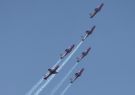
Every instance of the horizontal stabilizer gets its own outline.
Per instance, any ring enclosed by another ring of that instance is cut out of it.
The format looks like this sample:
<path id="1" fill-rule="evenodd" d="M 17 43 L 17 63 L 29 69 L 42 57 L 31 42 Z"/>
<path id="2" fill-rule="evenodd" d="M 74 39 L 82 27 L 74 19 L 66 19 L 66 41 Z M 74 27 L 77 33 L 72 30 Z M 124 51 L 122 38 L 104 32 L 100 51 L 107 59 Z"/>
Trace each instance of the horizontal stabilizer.
<path id="1" fill-rule="evenodd" d="M 52 72 L 52 69 L 48 69 L 49 72 Z"/>
<path id="2" fill-rule="evenodd" d="M 80 74 L 76 73 L 75 72 L 75 76 L 78 76 Z"/>
<path id="3" fill-rule="evenodd" d="M 70 51 L 68 50 L 70 49 L 65 49 L 66 52 Z"/>
<path id="4" fill-rule="evenodd" d="M 89 32 L 87 29 L 86 34 L 89 34 L 90 31 Z"/>

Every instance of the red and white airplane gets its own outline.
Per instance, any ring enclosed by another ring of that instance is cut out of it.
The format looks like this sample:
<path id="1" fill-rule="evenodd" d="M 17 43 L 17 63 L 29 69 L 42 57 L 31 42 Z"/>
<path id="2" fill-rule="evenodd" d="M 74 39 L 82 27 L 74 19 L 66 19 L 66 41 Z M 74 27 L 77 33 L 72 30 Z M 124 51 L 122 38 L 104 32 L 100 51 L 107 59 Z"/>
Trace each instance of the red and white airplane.
<path id="1" fill-rule="evenodd" d="M 95 25 L 90 29 L 92 30 L 87 30 L 84 37 L 82 35 L 82 41 L 83 41 L 90 35 L 91 35 L 96 27 Z"/>
<path id="2" fill-rule="evenodd" d="M 77 62 L 79 62 L 88 54 L 91 49 L 90 46 L 88 49 L 81 53 L 80 57 L 77 57 Z"/>
<path id="3" fill-rule="evenodd" d="M 75 72 L 75 77 L 72 79 L 71 77 L 70 81 L 71 79 L 70 83 L 74 83 L 75 80 L 79 78 L 82 74 L 84 70 L 84 68 L 83 68 L 80 70 L 76 73 Z"/>
<path id="4" fill-rule="evenodd" d="M 92 18 L 101 10 L 104 5 L 104 3 L 101 3 L 99 6 L 94 9 L 94 12 L 90 13 L 90 18 Z"/>
<path id="5" fill-rule="evenodd" d="M 74 44 L 69 47 L 70 48 L 65 49 L 64 53 L 62 54 L 60 54 L 60 58 L 62 59 L 66 56 L 74 49 L 75 45 Z"/>
<path id="6" fill-rule="evenodd" d="M 57 65 L 52 69 L 50 69 L 49 67 L 48 72 L 45 76 L 44 79 L 46 80 L 53 74 L 57 74 L 58 73 L 57 70 L 59 67 L 59 65 Z"/>

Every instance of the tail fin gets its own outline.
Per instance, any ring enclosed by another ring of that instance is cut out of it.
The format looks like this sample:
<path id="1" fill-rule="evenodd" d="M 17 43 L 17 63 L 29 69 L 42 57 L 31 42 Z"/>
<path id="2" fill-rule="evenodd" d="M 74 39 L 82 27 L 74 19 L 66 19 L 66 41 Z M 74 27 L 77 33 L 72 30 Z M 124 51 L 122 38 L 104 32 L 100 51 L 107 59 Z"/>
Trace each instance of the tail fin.
<path id="1" fill-rule="evenodd" d="M 71 77 L 70 79 L 70 83 L 73 83 L 73 81 Z"/>
<path id="2" fill-rule="evenodd" d="M 61 56 L 63 56 L 62 52 L 60 55 L 61 60 L 63 57 Z"/>
<path id="3" fill-rule="evenodd" d="M 84 41 L 84 36 L 81 36 L 81 40 Z"/>
<path id="4" fill-rule="evenodd" d="M 43 78 L 46 80 L 47 80 L 47 77 Z"/>

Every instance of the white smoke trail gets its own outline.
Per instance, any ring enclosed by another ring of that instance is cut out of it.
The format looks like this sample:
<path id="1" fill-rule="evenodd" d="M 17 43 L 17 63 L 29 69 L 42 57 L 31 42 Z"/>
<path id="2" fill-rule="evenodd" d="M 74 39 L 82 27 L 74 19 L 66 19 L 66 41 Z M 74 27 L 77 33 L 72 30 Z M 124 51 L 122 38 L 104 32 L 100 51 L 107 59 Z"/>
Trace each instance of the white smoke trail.
<path id="1" fill-rule="evenodd" d="M 68 59 L 65 59 L 65 60 L 62 64 L 58 69 L 57 71 L 59 72 L 63 67 L 65 64 L 66 66 L 67 61 L 68 62 L 75 52 L 76 52 L 83 42 L 82 40 L 73 51 L 74 52 L 70 52 L 72 53 L 66 58 Z M 34 95 L 39 95 L 39 94 L 50 82 L 55 76 L 56 75 L 52 75 L 47 81 L 47 82 L 40 87 L 37 91 L 37 93 L 36 91 Z"/>
<path id="2" fill-rule="evenodd" d="M 66 88 L 64 89 L 60 95 L 64 95 L 68 90 L 71 86 L 73 84 L 69 83 L 71 84 L 68 84 Z"/>
<path id="3" fill-rule="evenodd" d="M 56 92 L 62 85 L 72 72 L 76 67 L 77 67 L 78 63 L 75 63 L 74 65 L 69 71 L 59 84 L 55 87 L 51 93 L 51 95 L 55 95 Z"/>
<path id="4" fill-rule="evenodd" d="M 43 82 L 43 78 L 39 80 L 32 88 L 26 95 L 31 95 L 39 85 Z"/>
<path id="5" fill-rule="evenodd" d="M 39 94 L 50 82 L 54 77 L 56 75 L 52 75 L 41 87 L 37 90 L 38 91 L 33 94 L 35 95 L 39 95 Z"/>

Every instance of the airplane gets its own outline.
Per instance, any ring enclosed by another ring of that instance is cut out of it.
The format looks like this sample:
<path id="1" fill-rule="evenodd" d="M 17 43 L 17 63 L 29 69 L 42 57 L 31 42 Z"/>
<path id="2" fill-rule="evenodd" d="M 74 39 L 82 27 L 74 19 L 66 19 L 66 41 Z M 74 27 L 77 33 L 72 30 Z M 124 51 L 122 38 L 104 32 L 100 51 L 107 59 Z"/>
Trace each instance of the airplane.
<path id="1" fill-rule="evenodd" d="M 77 57 L 77 62 L 79 62 L 88 54 L 91 49 L 90 46 L 88 49 L 81 53 L 80 57 Z"/>
<path id="2" fill-rule="evenodd" d="M 58 73 L 57 70 L 59 67 L 59 65 L 57 65 L 52 69 L 50 69 L 49 67 L 48 72 L 45 76 L 44 79 L 46 80 L 53 74 L 57 74 Z"/>
<path id="3" fill-rule="evenodd" d="M 90 29 L 92 30 L 87 30 L 84 37 L 82 35 L 82 41 L 83 41 L 90 35 L 91 35 L 96 27 L 95 25 Z"/>
<path id="4" fill-rule="evenodd" d="M 70 79 L 71 81 L 70 82 L 71 84 L 74 83 L 75 80 L 79 78 L 82 74 L 84 70 L 84 68 L 83 68 L 80 70 L 76 73 L 75 72 L 75 76 L 72 80 L 72 78 Z"/>
<path id="5" fill-rule="evenodd" d="M 92 18 L 101 10 L 104 5 L 104 3 L 101 3 L 99 6 L 94 9 L 94 12 L 90 13 L 90 18 Z"/>
<path id="6" fill-rule="evenodd" d="M 75 45 L 74 44 L 69 47 L 70 48 L 65 49 L 64 53 L 62 54 L 60 54 L 60 59 L 62 59 L 67 55 L 74 49 Z"/>

